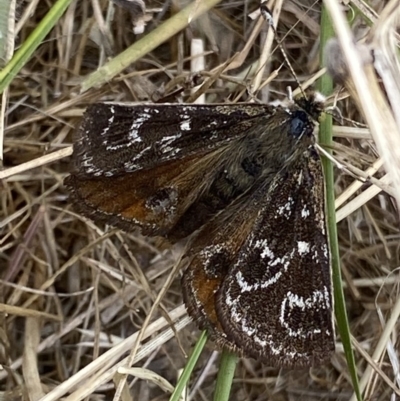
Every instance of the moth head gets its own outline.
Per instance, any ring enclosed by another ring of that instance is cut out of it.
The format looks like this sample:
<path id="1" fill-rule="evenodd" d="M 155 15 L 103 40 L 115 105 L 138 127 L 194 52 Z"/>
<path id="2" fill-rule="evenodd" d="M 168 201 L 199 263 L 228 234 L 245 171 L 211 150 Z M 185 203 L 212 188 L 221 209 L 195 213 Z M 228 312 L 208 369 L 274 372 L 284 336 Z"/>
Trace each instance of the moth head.
<path id="1" fill-rule="evenodd" d="M 300 95 L 294 98 L 294 102 L 302 109 L 313 119 L 316 121 L 318 121 L 321 114 L 324 111 L 325 107 L 326 98 L 320 93 L 313 90 L 309 89 Z"/>
<path id="2" fill-rule="evenodd" d="M 288 133 L 292 136 L 297 139 L 299 139 L 303 136 L 306 131 L 307 133 L 307 127 L 310 126 L 310 120 L 308 115 L 305 111 L 301 110 L 297 110 L 292 113 L 290 123 L 289 129 Z"/>

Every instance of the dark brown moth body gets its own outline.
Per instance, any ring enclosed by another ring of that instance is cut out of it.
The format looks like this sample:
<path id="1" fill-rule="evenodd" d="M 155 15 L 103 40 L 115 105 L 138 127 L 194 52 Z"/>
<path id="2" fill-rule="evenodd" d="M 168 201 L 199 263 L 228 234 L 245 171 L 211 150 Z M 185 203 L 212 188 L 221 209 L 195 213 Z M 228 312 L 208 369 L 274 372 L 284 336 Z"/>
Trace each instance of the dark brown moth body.
<path id="1" fill-rule="evenodd" d="M 184 300 L 190 314 L 202 328 L 207 328 L 215 343 L 275 366 L 296 367 L 322 363 L 329 358 L 334 348 L 330 262 L 324 214 L 324 192 L 321 162 L 314 146 L 314 123 L 310 116 L 318 116 L 320 108 L 312 106 L 312 99 L 300 105 L 292 103 L 285 107 L 253 104 L 225 105 L 126 105 L 110 103 L 92 105 L 87 109 L 74 146 L 74 170 L 66 182 L 73 194 L 74 201 L 85 216 L 128 230 L 140 226 L 145 235 L 161 235 L 175 240 L 192 235 L 186 254 L 190 263 L 183 275 Z"/>

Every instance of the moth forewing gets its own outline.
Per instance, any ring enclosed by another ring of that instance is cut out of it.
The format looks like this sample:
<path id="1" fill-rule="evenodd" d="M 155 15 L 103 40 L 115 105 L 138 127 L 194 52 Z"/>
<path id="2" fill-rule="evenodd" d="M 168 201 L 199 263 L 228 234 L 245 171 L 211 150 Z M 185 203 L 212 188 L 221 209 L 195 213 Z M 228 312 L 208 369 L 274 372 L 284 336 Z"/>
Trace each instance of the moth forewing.
<path id="1" fill-rule="evenodd" d="M 65 182 L 72 192 L 74 201 L 81 213 L 97 221 L 107 223 L 129 231 L 136 227 L 141 227 L 145 235 L 168 235 L 173 239 L 183 238 L 197 229 L 217 211 L 223 209 L 236 194 L 229 188 L 222 198 L 214 195 L 200 199 L 218 178 L 217 186 L 224 186 L 223 180 L 217 177 L 224 173 L 222 162 L 228 157 L 235 161 L 236 141 L 246 136 L 247 132 L 257 130 L 260 118 L 267 119 L 277 113 L 277 108 L 267 105 L 134 105 L 114 103 L 98 103 L 90 106 L 85 113 L 75 139 L 73 157 L 73 171 Z M 233 147 L 228 153 L 223 151 L 229 146 Z"/>
<path id="2" fill-rule="evenodd" d="M 82 122 L 76 133 L 73 158 L 74 172 L 94 177 L 110 177 L 141 170 L 151 169 L 172 160 L 181 160 L 192 155 L 204 155 L 226 143 L 244 136 L 247 131 L 257 124 L 259 116 L 272 116 L 277 109 L 269 105 L 242 104 L 200 105 L 178 104 L 128 104 L 109 102 L 90 105 L 84 114 Z"/>
<path id="3" fill-rule="evenodd" d="M 322 167 L 314 147 L 310 146 L 305 152 L 277 175 L 268 192 L 251 232 L 224 280 L 217 294 L 217 312 L 224 330 L 245 354 L 261 360 L 273 366 L 297 367 L 317 365 L 327 361 L 334 349 L 334 331 L 332 317 L 333 306 L 329 250 L 326 232 L 324 210 L 325 206 Z"/>

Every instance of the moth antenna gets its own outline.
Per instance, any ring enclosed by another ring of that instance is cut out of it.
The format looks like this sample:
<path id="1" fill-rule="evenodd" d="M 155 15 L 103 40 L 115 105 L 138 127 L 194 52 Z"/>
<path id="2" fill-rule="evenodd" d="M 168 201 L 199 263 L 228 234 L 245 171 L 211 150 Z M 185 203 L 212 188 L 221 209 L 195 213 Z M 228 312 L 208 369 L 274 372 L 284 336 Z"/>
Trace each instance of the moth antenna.
<path id="1" fill-rule="evenodd" d="M 263 17 L 272 29 L 274 33 L 275 39 L 280 50 L 283 56 L 285 62 L 293 76 L 300 90 L 305 98 L 307 99 L 306 93 L 304 91 L 299 80 L 298 79 L 292 66 L 290 62 L 278 36 L 273 17 L 272 13 L 267 6 L 265 2 L 262 2 L 260 6 L 260 12 Z"/>
<path id="2" fill-rule="evenodd" d="M 344 117 L 341 112 L 339 108 L 335 105 L 325 108 L 324 111 L 325 113 L 331 115 L 335 120 L 339 120 L 342 125 L 344 121 L 350 123 L 355 126 L 358 127 L 363 128 L 367 128 L 369 127 L 365 124 L 361 123 L 349 118 Z"/>
<path id="3" fill-rule="evenodd" d="M 352 165 L 345 161 L 341 161 L 334 157 L 328 152 L 323 148 L 317 144 L 315 146 L 319 153 L 322 154 L 334 164 L 335 164 L 337 168 L 346 173 L 363 184 L 368 183 L 372 185 L 375 185 L 380 188 L 389 195 L 393 196 L 393 193 L 390 187 L 384 184 L 378 179 L 372 176 L 366 172 Z"/>
<path id="4" fill-rule="evenodd" d="M 343 116 L 341 116 L 341 120 L 345 121 L 346 122 L 350 123 L 357 127 L 362 128 L 368 128 L 368 125 L 366 124 L 361 123 L 349 118 L 347 118 Z M 334 114 L 333 117 L 335 117 Z"/>
<path id="5" fill-rule="evenodd" d="M 334 118 L 339 120 L 341 125 L 343 124 L 343 116 L 341 112 L 341 111 L 335 103 L 334 105 L 330 106 L 329 106 L 326 108 L 325 108 L 324 112 L 330 115 Z"/>

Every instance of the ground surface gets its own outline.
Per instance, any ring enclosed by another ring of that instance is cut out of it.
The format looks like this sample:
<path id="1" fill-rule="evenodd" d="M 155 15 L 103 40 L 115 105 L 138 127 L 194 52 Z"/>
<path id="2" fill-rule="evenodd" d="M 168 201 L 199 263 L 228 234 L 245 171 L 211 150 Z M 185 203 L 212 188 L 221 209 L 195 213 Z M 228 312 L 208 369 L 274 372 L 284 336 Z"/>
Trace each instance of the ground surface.
<path id="1" fill-rule="evenodd" d="M 131 394 L 124 394 L 124 400 L 167 400 L 170 394 L 168 385 L 155 379 L 158 374 L 174 386 L 178 376 L 200 333 L 195 324 L 185 321 L 172 332 L 163 317 L 176 324 L 186 313 L 183 306 L 179 274 L 173 269 L 181 255 L 182 246 L 171 247 L 166 241 L 142 236 L 138 230 L 127 234 L 92 222 L 75 213 L 63 182 L 70 169 L 70 155 L 74 132 L 86 107 L 97 101 L 141 102 L 162 99 L 169 102 L 189 101 L 194 84 L 208 84 L 204 89 L 206 103 L 247 101 L 257 95 L 263 102 L 284 98 L 287 86 L 298 87 L 274 42 L 269 49 L 263 47 L 267 29 L 266 23 L 248 16 L 258 9 L 258 1 L 223 1 L 188 26 L 171 36 L 169 29 L 159 31 L 153 40 L 164 42 L 153 50 L 141 45 L 137 58 L 126 54 L 127 67 L 103 83 L 100 76 L 94 78 L 96 85 L 87 82 L 88 76 L 176 14 L 185 6 L 179 2 L 148 2 L 143 34 L 134 35 L 130 13 L 105 1 L 94 0 L 90 2 L 73 2 L 10 84 L 7 95 L 4 138 L 4 175 L 1 183 L 0 230 L 0 261 L 2 276 L 0 335 L 1 390 L 5 400 L 37 400 L 49 393 L 47 400 L 68 399 L 112 400 L 119 377 L 115 375 L 116 365 L 134 349 L 133 339 L 121 350 L 117 344 L 139 331 L 148 316 L 151 323 L 139 348 L 134 366 L 144 369 L 127 376 Z M 341 267 L 351 333 L 354 337 L 356 365 L 365 390 L 365 399 L 386 400 L 395 392 L 394 367 L 398 361 L 397 331 L 399 244 L 398 214 L 395 199 L 368 181 L 363 184 L 344 170 L 335 169 L 335 187 Z M 230 400 L 349 400 L 354 392 L 339 334 L 336 352 L 328 366 L 294 371 L 267 367 L 254 360 L 239 360 Z M 321 3 L 308 1 L 285 1 L 280 14 L 277 31 L 299 81 L 315 80 L 320 71 L 319 46 Z M 378 163 L 376 180 L 385 175 L 376 147 L 367 129 L 355 125 L 346 119 L 365 122 L 353 102 L 342 90 L 337 105 L 345 119 L 334 125 L 335 157 L 363 171 Z M 188 390 L 192 400 L 212 399 L 220 356 L 209 343 L 195 368 Z M 16 49 L 24 44 L 54 2 L 25 1 L 18 3 Z M 192 73 L 190 45 L 193 38 L 201 39 L 204 45 L 204 67 L 196 77 Z M 351 23 L 357 37 L 365 37 L 370 31 L 362 13 Z M 386 2 L 376 1 L 373 6 L 377 14 L 381 14 Z M 371 370 L 366 354 L 373 355 L 378 372 Z M 51 153 L 54 157 L 51 163 L 45 163 L 43 157 Z M 153 310 L 154 301 L 160 293 L 162 302 Z M 208 3 L 200 0 L 193 12 Z M 170 279 L 172 285 L 164 292 L 163 288 Z M 333 103 L 338 90 L 329 99 Z M 7 170 L 22 165 L 20 170 Z M 98 360 L 107 351 L 107 358 Z M 167 331 L 165 338 L 158 335 Z"/>

